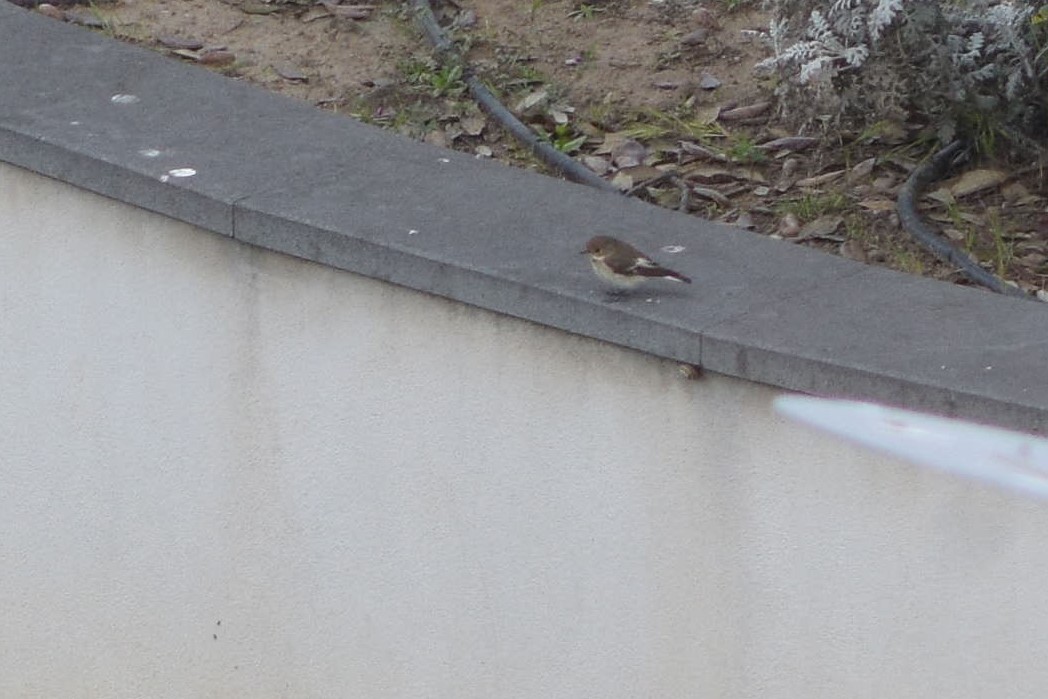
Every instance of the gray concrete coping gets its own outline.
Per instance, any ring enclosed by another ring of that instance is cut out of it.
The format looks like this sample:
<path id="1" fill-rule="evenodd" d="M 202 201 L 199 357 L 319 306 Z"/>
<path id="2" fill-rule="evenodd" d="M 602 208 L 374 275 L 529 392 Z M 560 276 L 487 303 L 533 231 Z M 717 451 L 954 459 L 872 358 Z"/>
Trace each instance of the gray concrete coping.
<path id="1" fill-rule="evenodd" d="M 424 145 L 312 107 L 0 2 L 0 61 L 16 79 L 0 80 L 0 160 L 259 246 L 736 377 L 815 394 L 861 398 L 1041 432 L 1048 428 L 1048 307 L 864 265 L 548 177 Z M 626 301 L 610 304 L 579 250 L 596 232 L 620 236 L 695 279 L 693 286 L 657 283 Z M 684 246 L 677 255 L 658 252 L 667 245 Z M 185 178 L 170 174 L 188 167 L 196 173 Z"/>

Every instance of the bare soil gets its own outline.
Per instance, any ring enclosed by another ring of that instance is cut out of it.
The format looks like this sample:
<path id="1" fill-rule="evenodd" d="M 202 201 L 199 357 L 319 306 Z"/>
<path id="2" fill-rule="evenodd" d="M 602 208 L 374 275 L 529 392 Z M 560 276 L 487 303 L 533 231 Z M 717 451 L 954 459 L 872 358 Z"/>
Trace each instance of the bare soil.
<path id="1" fill-rule="evenodd" d="M 868 262 L 963 283 L 956 271 L 934 259 L 899 230 L 893 200 L 906 176 L 930 151 L 927 123 L 873 124 L 862 132 L 813 134 L 811 140 L 775 141 L 799 136 L 777 119 L 770 84 L 755 78 L 751 67 L 769 51 L 759 37 L 769 22 L 751 0 L 448 0 L 436 10 L 468 61 L 516 113 L 555 144 L 636 197 Z M 541 167 L 472 105 L 458 75 L 435 60 L 406 3 L 380 0 L 364 5 L 347 0 L 118 0 L 94 7 L 37 8 L 44 12 L 253 83 L 432 143 L 498 158 L 522 167 Z M 984 266 L 1031 292 L 1043 291 L 1048 274 L 1048 223 L 1042 182 L 1035 171 L 1017 173 L 1000 163 L 981 163 L 976 181 L 948 180 L 925 203 L 926 215 L 939 224 L 945 235 L 974 254 Z"/>

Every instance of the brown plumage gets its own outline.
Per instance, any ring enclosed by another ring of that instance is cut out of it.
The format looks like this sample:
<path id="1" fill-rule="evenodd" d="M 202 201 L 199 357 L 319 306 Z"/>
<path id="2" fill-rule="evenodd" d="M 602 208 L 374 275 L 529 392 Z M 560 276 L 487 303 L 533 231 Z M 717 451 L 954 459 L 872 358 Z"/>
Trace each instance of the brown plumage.
<path id="1" fill-rule="evenodd" d="M 633 288 L 648 278 L 661 278 L 690 284 L 692 280 L 684 275 L 662 266 L 629 244 L 609 236 L 595 236 L 588 241 L 583 254 L 588 254 L 593 270 L 600 278 L 613 285 L 622 288 Z"/>

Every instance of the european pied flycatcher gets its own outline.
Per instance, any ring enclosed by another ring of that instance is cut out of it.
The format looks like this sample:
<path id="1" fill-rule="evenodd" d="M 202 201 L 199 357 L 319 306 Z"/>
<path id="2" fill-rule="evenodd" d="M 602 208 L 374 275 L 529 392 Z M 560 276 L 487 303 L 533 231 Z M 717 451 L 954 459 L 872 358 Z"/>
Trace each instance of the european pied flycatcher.
<path id="1" fill-rule="evenodd" d="M 692 280 L 688 277 L 660 265 L 630 245 L 620 240 L 607 236 L 596 236 L 589 240 L 581 254 L 588 254 L 594 272 L 603 280 L 620 289 L 630 289 L 640 284 L 647 278 L 661 278 L 690 284 Z"/>

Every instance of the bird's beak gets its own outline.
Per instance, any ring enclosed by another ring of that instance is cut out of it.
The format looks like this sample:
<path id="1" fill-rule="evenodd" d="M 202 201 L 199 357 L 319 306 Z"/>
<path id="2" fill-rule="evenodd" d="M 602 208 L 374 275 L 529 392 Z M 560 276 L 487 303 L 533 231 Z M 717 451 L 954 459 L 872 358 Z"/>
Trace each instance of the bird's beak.
<path id="1" fill-rule="evenodd" d="M 589 251 L 587 250 L 583 250 L 578 254 L 588 254 Z"/>

